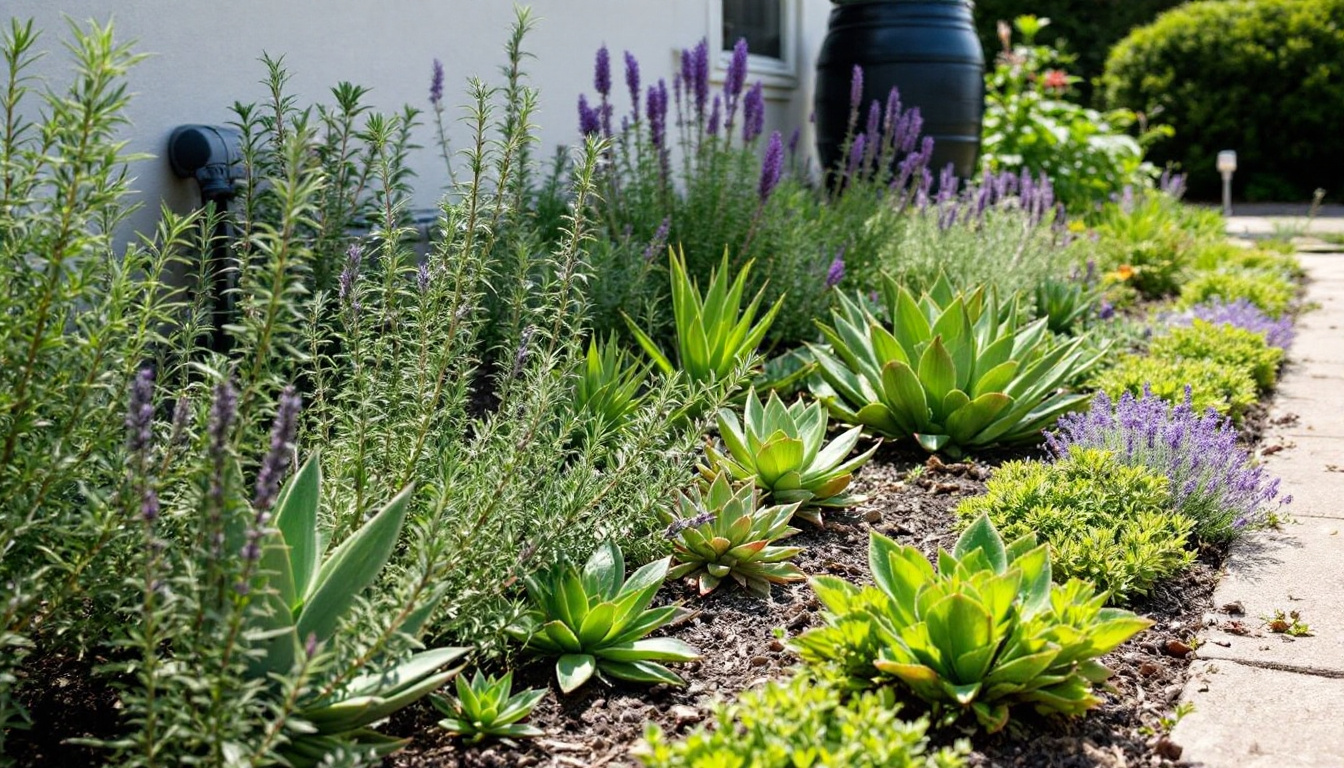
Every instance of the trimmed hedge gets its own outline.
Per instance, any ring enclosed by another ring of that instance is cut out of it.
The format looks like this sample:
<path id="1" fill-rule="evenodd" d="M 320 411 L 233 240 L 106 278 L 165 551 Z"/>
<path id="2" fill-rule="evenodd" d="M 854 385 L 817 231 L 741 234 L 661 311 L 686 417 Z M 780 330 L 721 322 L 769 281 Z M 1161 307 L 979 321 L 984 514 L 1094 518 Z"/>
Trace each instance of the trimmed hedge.
<path id="1" fill-rule="evenodd" d="M 1234 195 L 1249 200 L 1306 201 L 1318 187 L 1337 197 L 1344 191 L 1344 95 L 1344 0 L 1201 0 L 1164 13 L 1152 24 L 1135 30 L 1111 51 L 1102 82 L 1107 104 L 1148 112 L 1176 129 L 1175 137 L 1153 146 L 1149 156 L 1155 163 L 1176 162 L 1187 172 L 1192 196 L 1210 198 L 1218 196 L 1221 181 L 1214 169 L 1218 150 L 1237 149 L 1240 166 L 1234 180 Z"/>
<path id="2" fill-rule="evenodd" d="M 1102 76 L 1107 54 L 1114 45 L 1134 27 L 1150 22 L 1161 12 L 1179 5 L 1184 0 L 975 0 L 975 15 L 977 30 L 986 54 L 986 60 L 991 61 L 1003 50 L 997 34 L 997 23 L 1001 20 L 1011 24 L 1017 16 L 1028 15 L 1049 18 L 1051 23 L 1039 36 L 1037 42 L 1063 49 L 1077 58 L 1069 73 L 1084 78 L 1077 86 L 1085 103 L 1090 103 L 1092 94 L 1091 81 Z"/>

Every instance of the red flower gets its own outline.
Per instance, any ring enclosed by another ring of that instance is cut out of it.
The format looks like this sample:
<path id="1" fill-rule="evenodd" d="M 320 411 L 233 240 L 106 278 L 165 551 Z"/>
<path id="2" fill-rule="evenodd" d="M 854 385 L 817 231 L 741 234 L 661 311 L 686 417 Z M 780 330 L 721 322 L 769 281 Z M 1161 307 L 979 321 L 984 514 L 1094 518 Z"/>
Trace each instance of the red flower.
<path id="1" fill-rule="evenodd" d="M 1069 85 L 1069 78 L 1065 71 L 1057 69 L 1053 69 L 1045 71 L 1042 81 L 1044 88 L 1048 90 L 1064 91 Z"/>

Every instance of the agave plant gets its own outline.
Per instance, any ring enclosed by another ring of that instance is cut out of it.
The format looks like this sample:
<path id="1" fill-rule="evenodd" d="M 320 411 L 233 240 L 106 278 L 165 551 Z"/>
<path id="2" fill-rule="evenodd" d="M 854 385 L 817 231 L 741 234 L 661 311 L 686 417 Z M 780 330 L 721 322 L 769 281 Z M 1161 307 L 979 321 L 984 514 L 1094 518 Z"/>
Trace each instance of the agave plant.
<path id="1" fill-rule="evenodd" d="M 626 315 L 626 322 L 637 341 L 662 372 L 671 376 L 679 368 L 696 384 L 727 381 L 739 366 L 750 364 L 755 358 L 757 349 L 785 300 L 782 296 L 756 321 L 764 290 L 758 292 L 745 308 L 741 307 L 747 280 L 752 264 L 747 262 L 730 285 L 728 255 L 726 249 L 719 268 L 711 272 L 708 290 L 702 296 L 697 284 L 688 276 L 683 255 L 669 249 L 672 302 L 678 348 L 676 365 L 659 349 L 658 345 Z"/>
<path id="2" fill-rule="evenodd" d="M 720 409 L 718 421 L 720 435 L 726 447 L 726 455 L 710 444 L 706 448 L 708 465 L 700 470 L 710 480 L 720 471 L 727 471 L 737 480 L 751 483 L 770 493 L 772 500 L 780 503 L 803 502 L 796 516 L 815 524 L 821 525 L 820 507 L 842 508 L 863 500 L 845 492 L 853 478 L 853 473 L 870 459 L 880 443 L 855 457 L 849 458 L 864 429 L 856 426 L 825 444 L 828 419 L 824 407 L 818 402 L 806 404 L 800 400 L 788 407 L 772 392 L 764 407 L 753 389 L 747 395 L 742 420 L 730 409 Z"/>
<path id="3" fill-rule="evenodd" d="M 1054 422 L 1060 414 L 1086 406 L 1086 395 L 1061 391 L 1062 383 L 1093 366 L 1106 350 L 1084 351 L 1084 336 L 1057 344 L 1049 334 L 1045 317 L 1020 326 L 1015 301 L 1002 304 L 982 287 L 968 293 L 953 293 L 944 279 L 918 300 L 906 289 L 887 276 L 883 293 L 892 324 L 890 330 L 858 303 L 838 294 L 833 326 L 817 323 L 830 345 L 811 347 L 822 380 L 813 390 L 838 420 L 895 438 L 914 438 L 925 450 L 957 456 L 969 449 L 1039 440 L 1042 428 Z"/>
<path id="4" fill-rule="evenodd" d="M 568 693 L 583 685 L 595 674 L 636 682 L 682 685 L 684 681 L 660 662 L 688 662 L 699 658 L 698 650 L 675 638 L 645 638 L 651 632 L 668 623 L 677 611 L 676 605 L 648 610 L 648 605 L 668 574 L 670 557 L 644 565 L 624 580 L 624 556 L 615 544 L 607 541 L 594 552 L 581 571 L 564 558 L 544 573 L 526 576 L 525 584 L 533 608 L 507 632 L 540 654 L 557 656 L 556 671 L 561 691 Z"/>
<path id="5" fill-rule="evenodd" d="M 438 722 L 438 726 L 463 737 L 467 743 L 478 743 L 488 737 L 495 737 L 507 742 L 512 738 L 541 736 L 544 732 L 534 726 L 518 723 L 530 714 L 545 693 L 545 689 L 528 689 L 515 695 L 512 694 L 512 672 L 507 672 L 502 677 L 484 676 L 478 669 L 469 682 L 463 675 L 456 679 L 457 696 L 454 700 L 431 694 L 430 701 L 446 717 Z"/>
<path id="6" fill-rule="evenodd" d="M 872 533 L 869 555 L 875 586 L 862 589 L 833 577 L 815 577 L 812 582 L 820 600 L 827 606 L 826 626 L 806 632 L 795 643 L 805 661 L 823 666 L 838 665 L 852 687 L 868 687 L 893 677 L 949 722 L 967 713 L 991 733 L 1006 726 L 1012 706 L 1029 705 L 1042 714 L 1080 715 L 1101 702 L 1092 689 L 1112 673 L 1096 659 L 1153 623 L 1126 610 L 1102 607 L 1107 597 L 1082 579 L 1052 585 L 1049 552 L 1030 535 L 1006 545 L 986 516 L 978 517 L 961 535 L 951 553 L 939 551 L 936 570 L 918 550 Z"/>
<path id="7" fill-rule="evenodd" d="M 702 596 L 710 593 L 729 577 L 754 594 L 769 597 L 771 584 L 800 581 L 806 578 L 797 567 L 787 562 L 802 550 L 798 547 L 772 546 L 773 542 L 799 532 L 788 524 L 800 503 L 762 507 L 755 487 L 747 484 L 735 490 L 726 471 L 714 476 L 704 493 L 697 487 L 686 493 L 679 493 L 674 510 L 661 512 L 673 542 L 675 566 L 668 572 L 671 578 L 695 577 Z"/>
<path id="8" fill-rule="evenodd" d="M 640 391 L 650 366 L 632 361 L 628 353 L 619 346 L 613 333 L 602 345 L 595 339 L 590 340 L 585 360 L 578 366 L 574 397 L 576 410 L 586 417 L 584 428 L 590 442 L 599 442 L 625 424 L 638 409 L 641 399 Z"/>
<path id="9" fill-rule="evenodd" d="M 261 572 L 265 574 L 262 598 L 268 603 L 269 613 L 252 615 L 250 633 L 267 638 L 264 655 L 256 656 L 248 673 L 267 678 L 290 674 L 305 646 L 327 647 L 351 610 L 358 595 L 374 581 L 393 552 L 407 513 L 412 488 L 402 491 L 329 554 L 322 556 L 322 539 L 317 524 L 322 475 L 316 454 L 312 456 L 280 492 L 271 531 L 262 539 Z M 459 670 L 439 671 L 463 657 L 470 649 L 449 647 L 423 651 L 386 670 L 354 678 L 339 692 L 313 701 L 300 700 L 296 715 L 311 726 L 311 731 L 292 735 L 284 754 L 292 765 L 315 765 L 331 750 L 354 741 L 359 747 L 388 755 L 406 742 L 374 732 L 370 726 L 442 686 Z M 398 629 L 415 637 L 433 608 L 426 604 Z"/>

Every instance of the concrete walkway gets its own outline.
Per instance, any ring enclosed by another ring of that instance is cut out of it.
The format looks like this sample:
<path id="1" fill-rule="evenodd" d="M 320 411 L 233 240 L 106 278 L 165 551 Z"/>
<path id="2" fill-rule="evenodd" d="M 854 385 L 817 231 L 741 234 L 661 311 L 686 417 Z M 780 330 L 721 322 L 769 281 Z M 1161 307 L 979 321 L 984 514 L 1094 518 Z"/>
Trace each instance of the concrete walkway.
<path id="1" fill-rule="evenodd" d="M 1272 409 L 1272 419 L 1281 422 L 1266 434 L 1264 463 L 1294 498 L 1289 510 L 1293 522 L 1279 531 L 1252 534 L 1234 548 L 1214 597 L 1214 613 L 1209 615 L 1182 700 L 1195 707 L 1175 728 L 1170 739 L 1185 748 L 1181 760 L 1211 768 L 1341 768 L 1344 764 L 1344 253 L 1313 253 L 1300 255 L 1310 277 L 1306 298 L 1320 307 L 1303 315 Z M 1296 610 L 1312 634 L 1296 638 L 1270 632 L 1262 618 Z M 1229 234 L 1241 234 L 1235 219 L 1229 222 Z"/>

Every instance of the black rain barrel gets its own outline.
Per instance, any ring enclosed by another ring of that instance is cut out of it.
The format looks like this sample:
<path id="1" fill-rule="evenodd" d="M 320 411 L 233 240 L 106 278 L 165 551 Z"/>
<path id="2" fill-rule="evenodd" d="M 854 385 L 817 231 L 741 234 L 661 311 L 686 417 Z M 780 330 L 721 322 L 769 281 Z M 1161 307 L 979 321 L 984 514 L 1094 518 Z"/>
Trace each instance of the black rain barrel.
<path id="1" fill-rule="evenodd" d="M 830 170 L 839 162 L 849 118 L 851 81 L 854 65 L 863 67 L 862 106 L 857 130 L 861 131 L 869 104 L 874 100 L 884 103 L 892 87 L 898 87 L 903 107 L 918 106 L 923 118 L 923 135 L 934 137 L 935 146 L 930 169 L 935 175 L 951 161 L 959 177 L 969 178 L 975 169 L 980 143 L 984 97 L 984 57 L 972 18 L 972 3 L 965 0 L 885 0 L 841 4 L 831 11 L 828 30 L 818 58 L 814 103 L 818 149 L 823 168 Z"/>

